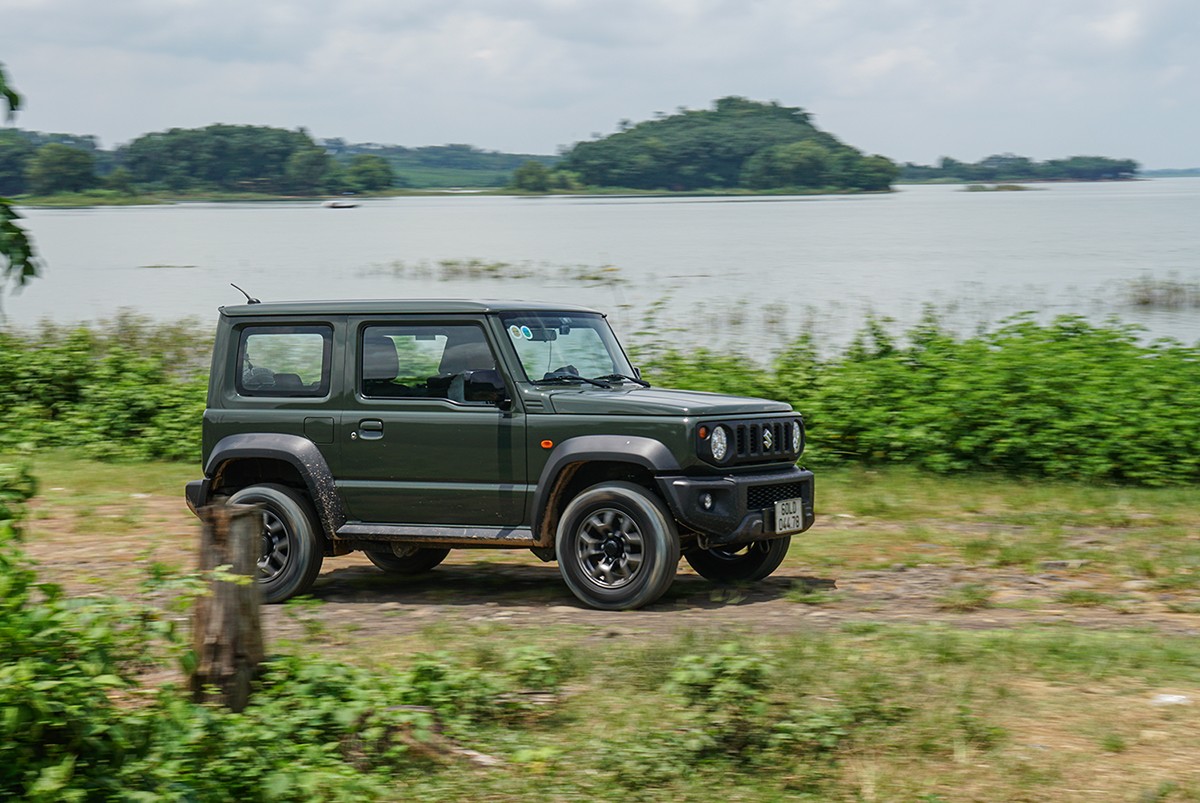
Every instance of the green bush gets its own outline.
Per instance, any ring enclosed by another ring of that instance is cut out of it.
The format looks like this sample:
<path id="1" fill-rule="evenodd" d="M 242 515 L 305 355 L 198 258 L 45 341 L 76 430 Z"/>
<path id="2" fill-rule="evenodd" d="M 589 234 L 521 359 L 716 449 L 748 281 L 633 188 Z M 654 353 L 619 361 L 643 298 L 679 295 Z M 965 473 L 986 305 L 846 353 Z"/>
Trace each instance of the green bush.
<path id="1" fill-rule="evenodd" d="M 1143 345 L 1136 328 L 1115 323 L 1096 325 L 1072 315 L 1041 324 L 1028 315 L 1015 317 L 995 330 L 966 337 L 951 335 L 931 312 L 901 338 L 893 334 L 886 320 L 870 318 L 843 353 L 824 357 L 811 334 L 795 340 L 766 367 L 740 355 L 680 350 L 660 340 L 642 343 L 636 353 L 649 379 L 661 385 L 787 400 L 805 415 L 809 437 L 805 463 L 819 468 L 843 463 L 906 464 L 937 472 L 996 471 L 1013 475 L 1150 485 L 1200 482 L 1200 419 L 1191 412 L 1200 407 L 1200 349 L 1165 340 Z M 93 327 L 60 328 L 47 325 L 32 335 L 0 334 L 0 451 L 23 447 L 67 447 L 100 459 L 197 459 L 211 337 L 191 324 L 157 325 L 127 314 Z"/>
<path id="2" fill-rule="evenodd" d="M 747 392 L 788 401 L 805 414 L 809 440 L 804 462 L 818 467 L 847 462 L 908 464 L 937 472 L 984 470 L 1020 475 L 1152 485 L 1200 482 L 1200 418 L 1192 413 L 1200 404 L 1200 349 L 1169 341 L 1141 344 L 1137 328 L 1116 324 L 1094 325 L 1077 316 L 1065 316 L 1045 324 L 1020 315 L 996 330 L 964 338 L 954 337 L 931 312 L 899 342 L 881 319 L 869 319 L 851 345 L 839 356 L 820 358 L 809 336 L 794 342 L 766 370 L 745 359 L 650 346 L 641 352 L 648 377 L 667 386 Z"/>
<path id="3" fill-rule="evenodd" d="M 684 698 L 694 715 L 693 735 L 701 740 L 695 745 L 694 753 L 712 752 L 738 754 L 764 743 L 767 735 L 765 724 L 770 667 L 760 655 L 745 651 L 735 644 L 726 644 L 715 652 L 702 655 L 687 655 L 680 659 L 670 676 L 670 684 Z"/>
<path id="4" fill-rule="evenodd" d="M 116 603 L 94 600 L 68 600 L 55 585 L 40 584 L 16 543 L 12 528 L 0 525 L 0 797 L 25 795 L 56 800 L 68 786 L 80 797 L 107 795 L 117 788 L 117 769 L 139 741 L 138 728 L 114 707 L 114 693 L 129 686 L 131 669 L 142 655 L 135 624 L 129 628 L 116 624 L 124 619 Z"/>
<path id="5" fill-rule="evenodd" d="M 470 739 L 481 722 L 503 723 L 524 708 L 514 693 L 532 678 L 551 691 L 562 676 L 555 658 L 527 647 L 501 657 L 501 668 L 487 671 L 459 664 L 445 655 L 420 655 L 407 670 L 380 673 L 329 661 L 284 655 L 267 662 L 248 707 L 240 713 L 192 702 L 182 690 L 169 685 L 149 692 L 138 687 L 139 672 L 164 665 L 163 638 L 171 629 L 158 610 L 132 602 L 100 598 L 67 599 L 57 586 L 40 583 L 20 549 L 11 521 L 0 521 L 0 798 L 39 800 L 336 800 L 395 799 L 397 778 L 447 761 L 439 728 L 453 738 Z M 31 492 L 25 474 L 0 466 L 0 498 L 21 499 Z M 9 518 L 20 518 L 20 502 L 13 501 Z"/>
<path id="6" fill-rule="evenodd" d="M 98 459 L 199 459 L 200 425 L 207 387 L 206 369 L 212 338 L 189 324 L 157 325 L 125 313 L 114 320 L 91 327 L 60 328 L 48 323 L 29 334 L 0 333 L 0 451 L 26 447 L 67 447 Z"/>

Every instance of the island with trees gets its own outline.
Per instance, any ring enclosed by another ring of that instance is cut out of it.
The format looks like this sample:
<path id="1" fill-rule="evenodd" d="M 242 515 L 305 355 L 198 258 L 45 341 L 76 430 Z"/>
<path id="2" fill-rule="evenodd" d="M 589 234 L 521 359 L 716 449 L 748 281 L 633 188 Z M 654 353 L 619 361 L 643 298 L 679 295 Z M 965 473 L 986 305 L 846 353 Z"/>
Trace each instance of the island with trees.
<path id="1" fill-rule="evenodd" d="M 793 192 L 798 191 L 887 191 L 898 174 L 898 167 L 884 156 L 866 155 L 813 125 L 810 114 L 805 109 L 733 96 L 716 100 L 710 110 L 683 110 L 636 124 L 623 120 L 615 134 L 573 145 L 554 168 L 528 163 L 514 174 L 512 187 L 528 191 L 590 188 L 688 192 L 717 191 Z"/>
<path id="2" fill-rule="evenodd" d="M 1139 163 L 1131 159 L 1117 159 L 1095 156 L 1075 156 L 1038 162 L 1023 156 L 1006 153 L 987 157 L 975 163 L 966 163 L 944 156 L 936 166 L 919 165 L 907 161 L 901 168 L 899 178 L 900 182 L 917 183 L 931 182 L 954 183 L 1060 181 L 1108 181 L 1133 179 L 1138 175 Z"/>
<path id="3" fill-rule="evenodd" d="M 0 129 L 0 195 L 46 197 L 82 194 L 98 203 L 158 195 L 171 197 L 286 196 L 383 192 L 406 187 L 505 186 L 518 166 L 530 160 L 553 164 L 557 157 L 496 153 L 458 144 L 417 148 L 314 139 L 305 131 L 246 125 L 215 124 L 201 128 L 149 133 L 112 150 L 101 149 L 95 137 L 44 133 L 11 128 Z"/>
<path id="4" fill-rule="evenodd" d="M 103 149 L 95 137 L 0 128 L 0 195 L 30 203 L 81 205 L 179 199 L 267 198 L 382 193 L 466 187 L 508 192 L 771 193 L 885 192 L 898 182 L 1002 183 L 1001 188 L 1017 188 L 1014 182 L 1124 180 L 1138 176 L 1139 164 L 1133 160 L 1081 155 L 1041 162 L 1011 154 L 994 155 L 972 164 L 945 157 L 937 165 L 897 164 L 885 156 L 867 154 L 816 127 L 805 109 L 733 96 L 717 99 L 709 109 L 681 109 L 640 122 L 620 121 L 615 133 L 576 143 L 555 156 L 501 153 L 463 144 L 416 147 L 313 138 L 306 130 L 223 124 L 150 133 L 112 149 Z"/>

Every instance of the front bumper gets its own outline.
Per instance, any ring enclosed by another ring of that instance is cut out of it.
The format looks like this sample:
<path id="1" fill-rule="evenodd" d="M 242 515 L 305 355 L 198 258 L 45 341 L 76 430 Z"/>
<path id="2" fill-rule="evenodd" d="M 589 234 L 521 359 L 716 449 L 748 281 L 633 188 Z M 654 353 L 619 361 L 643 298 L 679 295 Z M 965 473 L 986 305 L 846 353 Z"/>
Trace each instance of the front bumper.
<path id="1" fill-rule="evenodd" d="M 799 497 L 803 503 L 802 532 L 810 528 L 815 520 L 814 505 L 814 477 L 811 471 L 794 467 L 789 469 L 753 474 L 724 475 L 711 478 L 667 476 L 657 478 L 660 489 L 667 500 L 676 519 L 688 529 L 698 534 L 707 546 L 732 546 L 794 534 L 776 532 L 774 502 Z M 703 493 L 711 496 L 712 504 L 707 510 L 700 502 Z"/>

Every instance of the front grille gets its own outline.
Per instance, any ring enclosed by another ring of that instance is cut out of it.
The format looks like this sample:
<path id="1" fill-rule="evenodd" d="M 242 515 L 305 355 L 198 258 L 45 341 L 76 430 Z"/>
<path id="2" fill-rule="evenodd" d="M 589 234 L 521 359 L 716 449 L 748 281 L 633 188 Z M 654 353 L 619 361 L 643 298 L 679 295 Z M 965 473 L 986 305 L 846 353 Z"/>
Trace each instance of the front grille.
<path id="1" fill-rule="evenodd" d="M 752 510 L 765 508 L 773 506 L 776 502 L 788 499 L 803 497 L 804 484 L 799 482 L 788 482 L 776 484 L 752 486 L 747 489 L 747 509 Z"/>
<path id="2" fill-rule="evenodd" d="M 735 460 L 770 458 L 787 455 L 791 450 L 791 421 L 765 421 L 761 422 L 730 422 L 735 434 L 734 442 L 736 446 Z M 770 436 L 768 445 L 765 441 L 768 432 Z"/>

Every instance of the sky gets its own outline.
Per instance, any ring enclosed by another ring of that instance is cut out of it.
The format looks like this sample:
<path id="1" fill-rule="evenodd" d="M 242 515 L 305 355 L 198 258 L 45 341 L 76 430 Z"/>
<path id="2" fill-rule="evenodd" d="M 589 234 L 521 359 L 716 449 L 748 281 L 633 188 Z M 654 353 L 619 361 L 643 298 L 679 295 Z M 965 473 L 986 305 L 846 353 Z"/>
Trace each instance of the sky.
<path id="1" fill-rule="evenodd" d="M 108 148 L 150 132 L 220 123 L 302 127 L 316 137 L 412 146 L 466 143 L 488 150 L 547 154 L 660 113 L 711 107 L 713 100 L 730 94 L 805 108 L 818 126 L 863 151 L 927 165 L 946 155 L 968 162 L 1006 151 L 1041 160 L 1082 154 L 1137 159 L 1145 168 L 1200 167 L 1200 0 L 102 0 L 0 0 L 0 61 L 27 103 L 14 124 L 31 130 L 94 135 Z"/>

